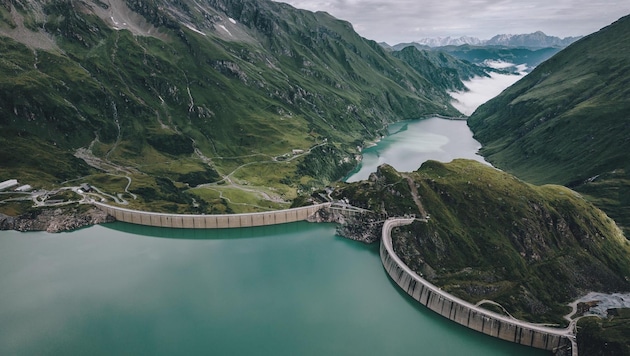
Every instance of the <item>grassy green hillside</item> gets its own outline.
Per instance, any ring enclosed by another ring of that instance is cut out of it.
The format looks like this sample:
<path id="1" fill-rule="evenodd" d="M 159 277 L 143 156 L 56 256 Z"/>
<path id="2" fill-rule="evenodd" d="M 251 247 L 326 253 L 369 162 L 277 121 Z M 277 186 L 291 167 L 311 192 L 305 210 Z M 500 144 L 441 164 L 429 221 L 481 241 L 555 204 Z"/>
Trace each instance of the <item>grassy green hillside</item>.
<path id="1" fill-rule="evenodd" d="M 594 356 L 621 356 L 630 355 L 630 324 L 630 309 L 625 308 L 621 309 L 608 310 L 608 319 L 600 319 L 596 317 L 590 317 L 581 319 L 578 324 L 578 334 L 577 341 L 580 354 Z"/>
<path id="2" fill-rule="evenodd" d="M 627 134 L 630 123 L 630 18 L 626 16 L 609 26 L 574 43 L 538 67 L 528 75 L 494 99 L 479 108 L 469 119 L 469 124 L 476 137 L 484 146 L 481 152 L 488 160 L 498 167 L 513 173 L 522 179 L 536 183 L 552 183 L 566 185 L 586 195 L 625 228 L 630 227 L 630 141 Z"/>
<path id="3" fill-rule="evenodd" d="M 630 245 L 610 218 L 576 193 L 562 186 L 552 185 L 537 186 L 526 183 L 511 175 L 474 161 L 456 160 L 447 164 L 431 161 L 426 162 L 416 172 L 400 173 L 385 164 L 367 181 L 339 185 L 333 193 L 333 198 L 349 200 L 350 204 L 390 216 L 401 216 L 406 214 L 429 215 L 428 222 L 415 222 L 409 227 L 402 228 L 393 236 L 394 248 L 406 264 L 433 283 L 448 291 L 473 303 L 488 299 L 498 302 L 516 317 L 537 322 L 564 323 L 562 317 L 570 310 L 565 304 L 587 291 L 612 291 L 629 290 L 630 264 Z"/>
<path id="4" fill-rule="evenodd" d="M 124 196 L 132 207 L 171 211 L 217 212 L 273 209 L 287 205 L 298 193 L 343 177 L 356 163 L 354 158 L 359 146 L 383 133 L 383 126 L 390 122 L 433 114 L 458 115 L 438 77 L 428 78 L 353 31 L 352 26 L 325 13 L 313 13 L 266 0 L 150 1 L 139 0 L 6 2 L 0 8 L 0 144 L 5 148 L 0 153 L 0 180 L 15 178 L 39 188 L 87 182 Z M 120 175 L 133 179 L 127 193 L 126 179 L 120 180 Z"/>

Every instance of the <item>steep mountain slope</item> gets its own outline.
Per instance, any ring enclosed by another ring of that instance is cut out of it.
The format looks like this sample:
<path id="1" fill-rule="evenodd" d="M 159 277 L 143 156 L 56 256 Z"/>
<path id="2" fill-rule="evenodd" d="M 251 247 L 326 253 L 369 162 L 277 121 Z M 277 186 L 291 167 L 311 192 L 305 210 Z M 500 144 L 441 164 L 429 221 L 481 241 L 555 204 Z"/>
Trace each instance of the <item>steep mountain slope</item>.
<path id="1" fill-rule="evenodd" d="M 468 89 L 462 82 L 471 79 L 476 76 L 488 76 L 488 71 L 493 69 L 472 64 L 468 62 L 462 61 L 446 53 L 424 50 L 420 50 L 411 46 L 398 51 L 392 52 L 393 56 L 406 62 L 424 77 L 428 79 L 437 86 L 445 90 L 454 91 L 464 91 Z"/>
<path id="2" fill-rule="evenodd" d="M 481 152 L 487 159 L 498 167 L 513 173 L 523 179 L 536 183 L 553 183 L 567 185 L 590 196 L 595 203 L 626 228 L 630 227 L 630 140 L 627 134 L 630 122 L 630 16 L 626 16 L 609 26 L 571 45 L 538 67 L 528 75 L 494 99 L 479 108 L 469 119 L 469 124 L 476 137 L 484 146 Z"/>
<path id="3" fill-rule="evenodd" d="M 0 179 L 16 178 L 40 188 L 78 178 L 112 192 L 121 194 L 133 204 L 157 210 L 202 212 L 267 209 L 282 206 L 300 191 L 340 178 L 354 165 L 354 155 L 365 140 L 380 135 L 385 123 L 432 114 L 457 115 L 445 90 L 384 51 L 380 46 L 357 35 L 350 24 L 323 13 L 313 13 L 266 0 L 163 1 L 159 0 L 74 0 L 30 1 L 10 0 L 0 5 L 0 145 L 11 148 L 0 152 Z M 214 183 L 208 188 L 187 189 L 205 183 Z"/>
<path id="4" fill-rule="evenodd" d="M 394 234 L 394 249 L 406 264 L 433 283 L 454 294 L 474 303 L 487 299 L 500 303 L 511 315 L 536 322 L 564 323 L 562 318 L 569 310 L 565 305 L 574 298 L 590 290 L 613 291 L 628 290 L 630 273 L 630 245 L 610 218 L 574 192 L 564 187 L 551 185 L 535 186 L 524 182 L 508 174 L 474 161 L 456 160 L 446 164 L 433 161 L 425 162 L 416 172 L 400 173 L 385 164 L 366 181 L 338 185 L 331 195 L 335 199 L 346 199 L 349 203 L 390 217 L 411 214 L 421 217 L 430 216 L 426 222 L 417 221 Z"/>

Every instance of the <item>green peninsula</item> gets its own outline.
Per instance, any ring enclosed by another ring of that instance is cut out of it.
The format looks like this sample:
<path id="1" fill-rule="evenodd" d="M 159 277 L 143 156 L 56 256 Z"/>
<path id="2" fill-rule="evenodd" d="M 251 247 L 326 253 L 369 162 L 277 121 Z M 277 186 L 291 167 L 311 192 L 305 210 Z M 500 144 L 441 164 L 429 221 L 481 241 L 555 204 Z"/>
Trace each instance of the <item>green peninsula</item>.
<path id="1" fill-rule="evenodd" d="M 414 215 L 419 219 L 409 227 L 400 228 L 393 236 L 394 249 L 406 264 L 429 281 L 455 295 L 474 303 L 489 300 L 499 303 L 514 317 L 534 322 L 564 324 L 563 316 L 571 311 L 566 304 L 588 291 L 630 291 L 630 245 L 612 219 L 577 193 L 565 187 L 554 185 L 536 186 L 476 161 L 456 160 L 450 163 L 427 161 L 416 172 L 402 173 L 385 164 L 366 181 L 339 184 L 330 195 L 335 199 L 347 201 L 351 205 L 373 211 L 376 216 L 388 217 Z"/>

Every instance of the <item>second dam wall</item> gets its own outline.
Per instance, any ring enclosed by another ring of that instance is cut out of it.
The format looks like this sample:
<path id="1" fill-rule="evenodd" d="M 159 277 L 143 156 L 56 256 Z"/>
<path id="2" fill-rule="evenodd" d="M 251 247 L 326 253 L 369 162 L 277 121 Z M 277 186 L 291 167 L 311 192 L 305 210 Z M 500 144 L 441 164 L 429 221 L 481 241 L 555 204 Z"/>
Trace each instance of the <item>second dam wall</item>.
<path id="1" fill-rule="evenodd" d="M 474 305 L 447 293 L 420 277 L 406 266 L 394 252 L 392 245 L 391 232 L 393 227 L 410 224 L 414 219 L 387 220 L 383 228 L 380 255 L 384 268 L 389 275 L 408 295 L 435 312 L 449 319 L 469 328 L 497 338 L 545 350 L 555 350 L 562 347 L 567 348 L 572 344 L 569 331 L 564 329 L 545 327 L 500 315 Z"/>

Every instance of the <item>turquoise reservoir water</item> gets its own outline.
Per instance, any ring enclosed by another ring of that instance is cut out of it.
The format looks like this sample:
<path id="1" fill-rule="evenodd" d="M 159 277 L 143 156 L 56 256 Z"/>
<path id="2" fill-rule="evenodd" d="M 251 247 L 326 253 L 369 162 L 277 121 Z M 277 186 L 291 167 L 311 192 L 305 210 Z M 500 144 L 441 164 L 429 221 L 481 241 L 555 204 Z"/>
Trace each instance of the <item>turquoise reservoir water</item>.
<path id="1" fill-rule="evenodd" d="M 410 298 L 391 282 L 382 268 L 377 245 L 369 246 L 335 236 L 335 225 L 301 223 L 233 230 L 182 230 L 154 228 L 114 222 L 63 234 L 0 232 L 0 355 L 472 355 L 547 355 L 542 351 L 502 341 L 467 329 L 437 315 Z M 384 139 L 374 148 L 365 150 L 364 167 L 373 151 L 401 170 L 415 170 L 426 159 L 439 159 L 444 150 L 458 157 L 473 155 L 478 148 L 464 122 L 431 119 L 390 126 L 397 133 Z M 410 163 L 407 169 L 398 163 Z"/>
<path id="2" fill-rule="evenodd" d="M 416 171 L 422 163 L 428 160 L 437 160 L 443 162 L 448 162 L 456 158 L 466 158 L 486 163 L 483 157 L 476 154 L 481 146 L 479 142 L 475 140 L 465 121 L 461 120 L 451 120 L 435 118 L 420 120 L 412 120 L 393 124 L 388 127 L 389 135 L 385 137 L 375 145 L 364 149 L 362 153 L 363 158 L 361 164 L 344 180 L 351 182 L 368 179 L 370 173 L 375 172 L 379 165 L 386 163 L 403 172 Z"/>
<path id="3" fill-rule="evenodd" d="M 234 230 L 173 230 L 114 223 L 63 234 L 0 232 L 0 355 L 168 355 L 544 355 L 537 350 L 505 342 L 474 332 L 442 318 L 410 299 L 391 283 L 382 268 L 376 246 L 370 246 L 336 237 L 333 224 L 296 223 L 271 227 Z"/>

